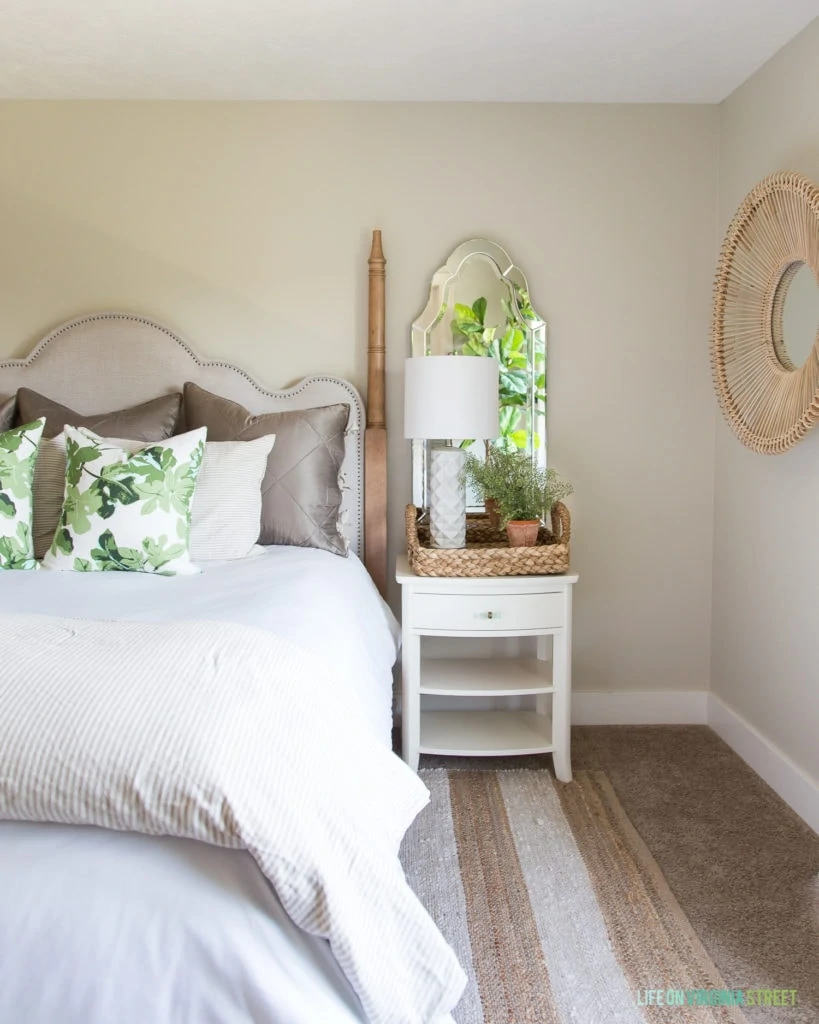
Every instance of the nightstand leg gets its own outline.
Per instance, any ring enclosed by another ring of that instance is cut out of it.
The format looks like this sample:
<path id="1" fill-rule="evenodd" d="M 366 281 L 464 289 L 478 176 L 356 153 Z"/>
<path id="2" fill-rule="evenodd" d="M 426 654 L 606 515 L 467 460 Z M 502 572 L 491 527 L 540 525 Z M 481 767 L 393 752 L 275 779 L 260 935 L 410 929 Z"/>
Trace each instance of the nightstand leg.
<path id="1" fill-rule="evenodd" d="M 563 782 L 570 782 L 572 778 L 570 751 L 570 705 L 571 701 L 570 636 L 569 631 L 564 629 L 554 635 L 553 660 L 553 668 L 555 689 L 552 702 L 553 758 L 556 777 Z"/>
<path id="2" fill-rule="evenodd" d="M 537 637 L 537 659 L 543 663 L 549 660 L 550 637 L 547 635 L 541 635 Z M 535 697 L 535 708 L 537 713 L 543 715 L 548 714 L 550 709 L 550 694 L 540 694 Z"/>
<path id="3" fill-rule="evenodd" d="M 402 758 L 416 772 L 419 766 L 420 722 L 420 635 L 405 631 L 402 652 Z"/>

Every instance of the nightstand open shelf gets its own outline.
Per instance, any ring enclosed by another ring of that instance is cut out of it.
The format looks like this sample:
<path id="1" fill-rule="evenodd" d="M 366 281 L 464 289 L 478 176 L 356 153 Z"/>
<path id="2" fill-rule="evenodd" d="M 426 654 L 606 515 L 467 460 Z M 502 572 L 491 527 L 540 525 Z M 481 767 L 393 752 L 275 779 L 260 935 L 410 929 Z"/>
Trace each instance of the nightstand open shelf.
<path id="1" fill-rule="evenodd" d="M 522 711 L 422 711 L 420 715 L 420 752 L 430 754 L 472 756 L 498 756 L 543 753 L 553 751 L 551 721 L 548 715 Z"/>
<path id="2" fill-rule="evenodd" d="M 570 744 L 571 628 L 572 589 L 577 575 L 461 578 L 416 576 L 404 556 L 397 563 L 396 578 L 402 587 L 402 756 L 417 771 L 420 753 L 469 756 L 494 756 L 552 752 L 556 776 L 562 781 L 571 781 Z M 421 639 L 425 636 L 495 641 L 510 637 L 536 637 L 537 658 L 421 658 Z M 528 698 L 536 710 L 475 710 L 467 706 L 469 698 Z M 421 710 L 421 697 L 448 698 L 448 704 L 463 699 L 464 709 Z"/>
<path id="3" fill-rule="evenodd" d="M 420 694 L 425 695 L 450 696 L 521 696 L 554 693 L 549 663 L 537 659 L 481 658 L 458 659 L 454 658 L 422 658 Z"/>

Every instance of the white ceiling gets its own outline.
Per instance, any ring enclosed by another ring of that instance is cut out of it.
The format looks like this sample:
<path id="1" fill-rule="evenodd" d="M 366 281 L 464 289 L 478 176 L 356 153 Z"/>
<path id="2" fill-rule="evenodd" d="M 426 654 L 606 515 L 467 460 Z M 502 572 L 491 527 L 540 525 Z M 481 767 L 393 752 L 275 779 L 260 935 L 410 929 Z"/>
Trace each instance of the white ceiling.
<path id="1" fill-rule="evenodd" d="M 719 102 L 819 14 L 819 0 L 286 0 L 0 0 L 0 98 L 410 100 L 629 102 Z"/>

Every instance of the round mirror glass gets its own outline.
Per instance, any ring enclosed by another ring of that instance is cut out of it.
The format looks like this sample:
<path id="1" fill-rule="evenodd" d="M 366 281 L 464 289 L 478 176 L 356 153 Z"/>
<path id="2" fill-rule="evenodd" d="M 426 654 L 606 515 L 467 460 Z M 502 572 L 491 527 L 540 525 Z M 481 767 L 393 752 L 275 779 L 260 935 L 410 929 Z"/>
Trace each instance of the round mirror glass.
<path id="1" fill-rule="evenodd" d="M 819 330 L 819 287 L 812 271 L 805 263 L 796 264 L 794 270 L 786 274 L 780 287 L 785 289 L 782 304 L 782 317 L 781 350 L 777 353 L 782 363 L 788 368 L 797 368 L 803 365 L 813 349 Z"/>

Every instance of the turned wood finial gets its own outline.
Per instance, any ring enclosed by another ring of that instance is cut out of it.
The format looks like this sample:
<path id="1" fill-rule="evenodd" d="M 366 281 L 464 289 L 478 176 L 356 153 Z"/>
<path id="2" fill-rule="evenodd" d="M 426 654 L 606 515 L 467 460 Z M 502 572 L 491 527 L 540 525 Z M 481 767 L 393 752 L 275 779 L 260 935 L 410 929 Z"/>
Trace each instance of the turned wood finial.
<path id="1" fill-rule="evenodd" d="M 373 234 L 372 243 L 370 256 L 368 261 L 371 275 L 378 274 L 384 277 L 384 269 L 386 262 L 383 251 L 382 244 L 382 235 L 380 229 L 374 229 Z"/>

